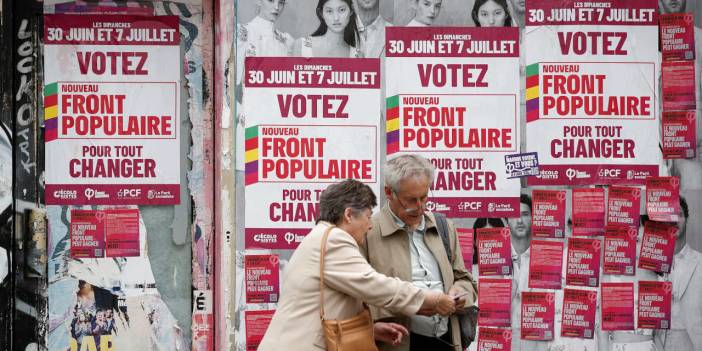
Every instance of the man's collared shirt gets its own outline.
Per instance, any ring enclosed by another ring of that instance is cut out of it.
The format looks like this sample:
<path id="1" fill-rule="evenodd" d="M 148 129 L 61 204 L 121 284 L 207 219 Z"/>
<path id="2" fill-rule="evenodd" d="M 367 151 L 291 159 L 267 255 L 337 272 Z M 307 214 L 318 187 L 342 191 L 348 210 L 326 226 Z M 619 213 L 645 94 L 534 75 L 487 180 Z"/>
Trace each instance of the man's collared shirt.
<path id="1" fill-rule="evenodd" d="M 681 251 L 674 255 L 673 260 L 673 264 L 669 276 L 669 280 L 673 283 L 673 287 L 672 294 L 674 300 L 680 300 L 682 297 L 683 287 L 687 285 L 682 283 L 684 278 L 682 270 L 678 267 L 691 264 L 691 262 L 688 262 L 690 249 L 688 244 L 686 244 Z"/>
<path id="2" fill-rule="evenodd" d="M 421 222 L 414 231 L 410 231 L 409 227 L 398 217 L 391 210 L 390 212 L 396 224 L 409 233 L 412 283 L 421 289 L 444 292 L 444 287 L 439 265 L 432 253 L 424 241 L 424 235 L 426 231 L 426 219 L 423 215 Z M 448 330 L 448 318 L 443 318 L 437 315 L 433 316 L 420 316 L 416 315 L 411 317 L 411 323 L 410 330 L 417 334 L 431 337 L 444 335 Z"/>
<path id="3" fill-rule="evenodd" d="M 521 292 L 531 291 L 528 287 L 528 277 L 530 257 L 530 248 L 521 254 L 517 253 L 515 248 L 511 245 L 511 254 L 513 269 L 513 282 L 512 287 L 513 291 L 512 316 L 512 329 L 521 329 Z"/>
<path id="4" fill-rule="evenodd" d="M 384 19 L 380 15 L 370 24 L 365 27 L 359 17 L 357 21 L 361 43 L 361 46 L 364 57 L 369 58 L 380 58 L 383 53 L 385 45 L 385 28 L 392 25 Z"/>

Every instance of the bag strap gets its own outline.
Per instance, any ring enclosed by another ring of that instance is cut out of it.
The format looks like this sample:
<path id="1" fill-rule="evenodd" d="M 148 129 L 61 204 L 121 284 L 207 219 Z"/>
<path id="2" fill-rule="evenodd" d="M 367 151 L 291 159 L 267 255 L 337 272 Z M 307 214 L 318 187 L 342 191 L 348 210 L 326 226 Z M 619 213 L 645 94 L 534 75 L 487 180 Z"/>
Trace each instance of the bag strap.
<path id="1" fill-rule="evenodd" d="M 450 248 L 450 241 L 448 235 L 448 225 L 447 220 L 444 214 L 434 212 L 434 215 L 436 223 L 438 233 L 442 240 L 443 245 L 446 251 L 449 262 L 452 263 L 453 261 L 452 252 Z"/>
<path id="2" fill-rule="evenodd" d="M 326 248 L 327 240 L 331 230 L 336 226 L 332 225 L 325 230 L 321 243 L 320 256 L 320 316 L 321 320 L 324 320 L 324 272 Z"/>

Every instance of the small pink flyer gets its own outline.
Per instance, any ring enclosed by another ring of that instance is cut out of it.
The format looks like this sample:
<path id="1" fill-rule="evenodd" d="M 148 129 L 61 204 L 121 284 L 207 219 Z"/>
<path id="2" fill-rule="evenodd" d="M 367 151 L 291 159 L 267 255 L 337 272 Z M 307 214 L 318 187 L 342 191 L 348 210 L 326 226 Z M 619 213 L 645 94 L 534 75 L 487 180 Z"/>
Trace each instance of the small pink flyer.
<path id="1" fill-rule="evenodd" d="M 478 296 L 480 296 L 480 308 L 478 316 L 478 324 L 482 326 L 497 327 L 511 327 L 512 279 L 497 279 L 481 278 L 479 282 Z"/>
<path id="2" fill-rule="evenodd" d="M 659 14 L 659 23 L 661 50 L 664 61 L 695 60 L 694 20 L 693 13 L 681 13 Z"/>
<path id="3" fill-rule="evenodd" d="M 592 339 L 595 331 L 595 322 L 597 295 L 597 291 L 570 289 L 564 289 L 562 316 L 561 336 L 570 337 L 574 337 Z"/>
<path id="4" fill-rule="evenodd" d="M 544 341 L 553 340 L 554 336 L 555 308 L 554 300 L 556 294 L 548 292 L 522 292 L 521 321 L 521 338 L 525 340 L 542 340 Z"/>
<path id="5" fill-rule="evenodd" d="M 566 272 L 566 285 L 596 287 L 599 285 L 601 247 L 602 242 L 598 239 L 582 238 L 573 237 L 568 239 L 568 248 Z"/>
<path id="6" fill-rule="evenodd" d="M 694 61 L 669 61 L 662 63 L 662 102 L 664 111 L 685 110 L 696 110 L 695 70 Z"/>
<path id="7" fill-rule="evenodd" d="M 604 274 L 621 275 L 634 275 L 636 263 L 636 243 L 638 232 L 637 227 L 631 227 L 615 225 L 608 225 L 606 228 L 604 242 L 604 257 L 603 270 Z"/>
<path id="8" fill-rule="evenodd" d="M 640 220 L 640 213 L 641 189 L 634 187 L 611 186 L 608 193 L 607 210 L 607 225 L 617 225 L 632 226 L 638 228 Z"/>
<path id="9" fill-rule="evenodd" d="M 510 242 L 510 229 L 506 227 L 502 228 L 477 228 L 479 263 L 479 276 L 498 275 L 508 275 L 512 273 L 511 247 Z"/>
<path id="10" fill-rule="evenodd" d="M 534 190 L 532 196 L 533 196 L 532 227 L 532 236 L 540 238 L 563 238 L 564 234 L 566 213 L 566 190 Z"/>
<path id="11" fill-rule="evenodd" d="M 662 273 L 670 273 L 674 252 L 676 237 L 678 231 L 677 226 L 669 223 L 649 221 L 645 225 L 643 238 L 639 258 L 638 267 Z"/>
<path id="12" fill-rule="evenodd" d="M 105 243 L 104 222 L 105 212 L 93 210 L 71 210 L 70 223 L 70 255 L 74 258 L 101 258 L 105 256 Z"/>
<path id="13" fill-rule="evenodd" d="M 513 334 L 511 329 L 497 328 L 492 328 L 480 327 L 478 335 L 478 350 L 483 351 L 511 351 L 511 346 Z"/>
<path id="14" fill-rule="evenodd" d="M 602 283 L 601 290 L 601 297 L 602 311 L 601 315 L 602 321 L 602 330 L 610 331 L 619 330 L 634 330 L 634 283 Z"/>
<path id="15" fill-rule="evenodd" d="M 648 216 L 652 221 L 667 222 L 677 222 L 680 214 L 680 204 L 679 191 L 680 181 L 678 177 L 648 177 L 646 185 L 646 207 Z"/>
<path id="16" fill-rule="evenodd" d="M 245 277 L 246 303 L 274 303 L 278 302 L 279 296 L 279 278 L 278 255 L 246 255 L 244 262 Z"/>
<path id="17" fill-rule="evenodd" d="M 557 289 L 562 289 L 562 275 L 563 253 L 564 246 L 562 241 L 531 240 L 528 285 L 529 288 Z"/>
<path id="18" fill-rule="evenodd" d="M 269 326 L 275 312 L 274 310 L 254 310 L 250 311 L 245 311 L 246 341 L 246 351 L 256 351 L 258 348 Z"/>
<path id="19" fill-rule="evenodd" d="M 459 244 L 465 267 L 468 272 L 471 272 L 472 270 L 474 251 L 474 233 L 472 228 L 456 228 L 458 239 Z"/>
<path id="20" fill-rule="evenodd" d="M 604 234 L 605 218 L 605 195 L 604 188 L 573 188 L 572 208 L 573 236 L 596 236 Z"/>
<path id="21" fill-rule="evenodd" d="M 670 329 L 671 316 L 672 286 L 672 282 L 650 281 L 639 281 L 638 318 L 638 328 L 647 329 Z"/>
<path id="22" fill-rule="evenodd" d="M 135 209 L 116 209 L 105 211 L 105 222 L 104 226 L 106 241 L 106 257 L 136 257 L 140 256 L 139 214 L 139 210 Z"/>
<path id="23" fill-rule="evenodd" d="M 664 158 L 669 159 L 692 158 L 696 158 L 696 110 L 688 111 L 664 111 L 662 115 L 663 141 L 662 146 Z"/>

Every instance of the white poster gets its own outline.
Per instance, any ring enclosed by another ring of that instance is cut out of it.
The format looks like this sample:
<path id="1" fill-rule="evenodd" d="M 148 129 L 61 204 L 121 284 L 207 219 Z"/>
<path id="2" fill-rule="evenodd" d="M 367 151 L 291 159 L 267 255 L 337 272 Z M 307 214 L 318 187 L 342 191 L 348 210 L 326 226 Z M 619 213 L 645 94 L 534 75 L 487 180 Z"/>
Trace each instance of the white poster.
<path id="1" fill-rule="evenodd" d="M 351 177 L 368 184 L 378 195 L 380 190 L 379 169 L 379 136 L 380 68 L 378 59 L 284 58 L 264 58 L 248 57 L 246 61 L 244 113 L 247 117 L 244 145 L 245 151 L 245 249 L 294 249 L 309 231 L 317 216 L 320 193 L 329 185 Z"/>
<path id="2" fill-rule="evenodd" d="M 179 99 L 181 68 L 178 23 L 178 16 L 150 17 L 119 15 L 83 16 L 79 15 L 48 15 L 44 17 L 45 61 L 45 86 L 44 90 L 45 120 L 46 203 L 65 205 L 119 205 L 136 204 L 171 205 L 180 203 L 180 132 Z"/>
<path id="3" fill-rule="evenodd" d="M 519 37 L 517 28 L 475 28 L 457 27 L 431 28 L 393 27 L 387 29 L 385 72 L 387 153 L 388 157 L 403 153 L 417 153 L 429 159 L 437 170 L 428 204 L 429 210 L 443 213 L 452 218 L 501 217 L 518 217 L 520 181 L 516 178 L 509 179 L 504 156 L 519 153 Z"/>
<path id="4" fill-rule="evenodd" d="M 658 91 L 660 66 L 658 47 L 655 40 L 658 29 L 657 0 L 638 1 L 610 0 L 595 2 L 581 2 L 575 1 L 555 2 L 536 0 L 527 3 L 526 54 L 526 96 L 527 150 L 539 153 L 540 175 L 529 178 L 529 185 L 644 184 L 646 177 L 658 175 L 660 165 Z"/>

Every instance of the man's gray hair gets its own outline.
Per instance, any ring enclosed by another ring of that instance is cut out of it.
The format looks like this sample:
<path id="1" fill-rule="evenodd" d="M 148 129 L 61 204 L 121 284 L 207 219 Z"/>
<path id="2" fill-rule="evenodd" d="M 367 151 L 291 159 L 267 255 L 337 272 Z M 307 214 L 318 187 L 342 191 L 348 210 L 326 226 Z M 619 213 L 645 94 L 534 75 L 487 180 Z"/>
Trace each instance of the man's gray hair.
<path id="1" fill-rule="evenodd" d="M 384 169 L 384 174 L 385 186 L 389 186 L 393 191 L 398 191 L 399 183 L 404 180 L 419 176 L 426 176 L 430 183 L 432 183 L 434 179 L 434 168 L 430 161 L 423 157 L 415 154 L 406 154 L 391 159 L 386 162 Z"/>

